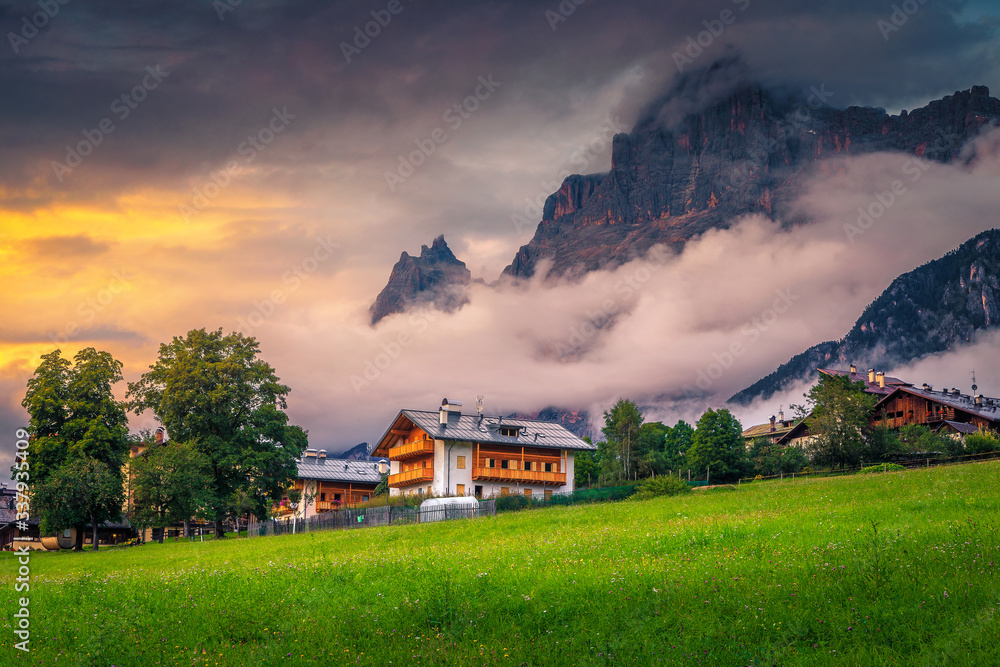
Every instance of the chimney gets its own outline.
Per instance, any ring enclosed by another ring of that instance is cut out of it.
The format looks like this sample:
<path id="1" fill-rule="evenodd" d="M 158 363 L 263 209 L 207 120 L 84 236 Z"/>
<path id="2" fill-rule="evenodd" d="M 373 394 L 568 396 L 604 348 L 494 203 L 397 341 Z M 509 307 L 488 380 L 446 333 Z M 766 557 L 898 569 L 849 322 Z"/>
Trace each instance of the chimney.
<path id="1" fill-rule="evenodd" d="M 877 372 L 876 375 L 876 380 L 880 388 L 885 388 L 885 376 L 884 372 Z"/>
<path id="2" fill-rule="evenodd" d="M 857 374 L 857 367 L 855 364 L 851 364 L 850 369 L 850 373 L 853 374 Z"/>
<path id="3" fill-rule="evenodd" d="M 869 369 L 868 374 L 868 383 L 870 384 L 874 384 L 876 380 L 876 374 L 874 369 Z"/>
<path id="4" fill-rule="evenodd" d="M 378 462 L 377 468 L 379 473 L 385 475 L 389 470 L 389 463 L 387 459 L 383 459 Z"/>
<path id="5" fill-rule="evenodd" d="M 978 408 L 983 406 L 983 401 L 984 397 L 981 393 L 975 397 L 975 404 Z"/>
<path id="6" fill-rule="evenodd" d="M 775 421 L 776 420 L 775 416 L 771 416 L 770 419 L 770 432 L 774 432 L 776 430 L 776 426 Z"/>
<path id="7" fill-rule="evenodd" d="M 442 427 L 447 427 L 448 419 L 452 417 L 456 418 L 461 417 L 462 411 L 462 401 L 449 401 L 447 398 L 443 399 L 439 413 L 439 422 Z"/>
<path id="8" fill-rule="evenodd" d="M 164 435 L 165 429 L 162 427 L 158 427 L 155 432 L 155 443 L 158 445 L 162 445 L 164 442 Z"/>
<path id="9" fill-rule="evenodd" d="M 326 459 L 327 455 L 327 450 L 325 449 L 320 449 L 317 454 L 317 459 Z"/>
<path id="10" fill-rule="evenodd" d="M 925 382 L 922 386 L 923 391 L 928 392 L 932 391 L 932 386 L 926 383 Z"/>
<path id="11" fill-rule="evenodd" d="M 783 411 L 782 409 L 779 409 L 778 417 L 777 418 L 778 422 L 784 422 L 784 418 Z"/>
<path id="12" fill-rule="evenodd" d="M 313 449 L 309 448 L 311 449 L 306 449 L 304 454 L 304 458 L 311 458 L 315 459 L 317 456 L 317 450 Z"/>

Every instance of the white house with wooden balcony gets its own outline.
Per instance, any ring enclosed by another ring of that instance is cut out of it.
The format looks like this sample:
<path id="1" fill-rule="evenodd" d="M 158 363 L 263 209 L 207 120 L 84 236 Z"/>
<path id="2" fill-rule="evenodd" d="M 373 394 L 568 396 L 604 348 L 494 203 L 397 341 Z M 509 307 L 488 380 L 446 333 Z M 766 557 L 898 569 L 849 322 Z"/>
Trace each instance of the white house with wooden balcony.
<path id="1" fill-rule="evenodd" d="M 574 453 L 582 451 L 595 451 L 596 447 L 579 438 L 558 423 L 526 419 L 462 414 L 462 403 L 445 399 L 438 411 L 401 410 L 382 437 L 369 452 L 370 456 L 389 458 L 390 464 L 389 486 L 391 494 L 428 494 L 438 496 L 472 496 L 482 498 L 513 494 L 541 497 L 574 491 Z"/>

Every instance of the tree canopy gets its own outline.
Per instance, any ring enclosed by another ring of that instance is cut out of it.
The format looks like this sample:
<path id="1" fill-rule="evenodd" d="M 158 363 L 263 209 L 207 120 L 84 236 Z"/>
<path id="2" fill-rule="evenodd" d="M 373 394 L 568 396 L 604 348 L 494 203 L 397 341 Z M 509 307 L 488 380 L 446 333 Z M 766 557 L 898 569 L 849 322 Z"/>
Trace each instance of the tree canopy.
<path id="1" fill-rule="evenodd" d="M 239 491 L 246 491 L 252 500 L 256 516 L 263 517 L 297 475 L 295 462 L 307 445 L 307 433 L 299 427 L 288 424 L 286 398 L 290 388 L 281 384 L 273 368 L 258 357 L 259 347 L 257 340 L 238 333 L 223 334 L 221 329 L 211 332 L 200 329 L 161 345 L 157 360 L 142 377 L 128 388 L 129 408 L 137 413 L 150 409 L 165 427 L 173 440 L 193 443 L 209 460 L 212 499 L 210 504 L 215 520 L 217 537 L 222 537 L 224 516 L 236 513 L 231 501 Z"/>
<path id="2" fill-rule="evenodd" d="M 77 549 L 82 548 L 83 531 L 87 521 L 92 522 L 96 540 L 97 522 L 121 518 L 122 472 L 129 446 L 126 409 L 124 403 L 115 399 L 112 386 L 122 380 L 122 364 L 106 352 L 89 347 L 79 351 L 71 362 L 63 357 L 59 349 L 42 356 L 41 362 L 28 382 L 22 405 L 28 412 L 29 453 L 34 510 L 44 517 L 43 530 L 51 532 L 73 527 L 77 529 Z"/>
<path id="3" fill-rule="evenodd" d="M 627 479 L 635 472 L 638 451 L 637 447 L 641 428 L 643 424 L 643 416 L 636 404 L 631 400 L 620 398 L 610 410 L 604 412 L 605 425 L 601 430 L 605 438 L 607 455 L 605 463 L 614 463 L 618 470 L 609 470 L 609 472 L 622 472 Z"/>
<path id="4" fill-rule="evenodd" d="M 736 479 L 747 470 L 747 455 L 740 422 L 726 409 L 715 410 L 711 408 L 701 416 L 696 426 L 691 447 L 687 454 L 688 466 L 699 476 L 705 475 L 710 469 L 711 479 L 723 481 Z"/>

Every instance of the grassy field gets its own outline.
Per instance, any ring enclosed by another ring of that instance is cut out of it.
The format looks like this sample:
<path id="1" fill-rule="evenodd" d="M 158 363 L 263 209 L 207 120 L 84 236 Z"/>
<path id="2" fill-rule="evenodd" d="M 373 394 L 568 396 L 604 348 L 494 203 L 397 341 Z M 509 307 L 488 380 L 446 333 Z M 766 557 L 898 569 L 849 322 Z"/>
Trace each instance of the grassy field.
<path id="1" fill-rule="evenodd" d="M 31 654 L 14 651 L 11 629 L 14 559 L 2 555 L 3 664 L 80 665 L 434 665 L 602 665 L 606 664 L 797 665 L 1000 665 L 1000 464 L 993 463 L 836 479 L 746 485 L 737 490 L 712 490 L 675 498 L 539 510 L 465 521 L 209 543 L 165 544 L 81 554 L 37 554 L 31 558 Z"/>

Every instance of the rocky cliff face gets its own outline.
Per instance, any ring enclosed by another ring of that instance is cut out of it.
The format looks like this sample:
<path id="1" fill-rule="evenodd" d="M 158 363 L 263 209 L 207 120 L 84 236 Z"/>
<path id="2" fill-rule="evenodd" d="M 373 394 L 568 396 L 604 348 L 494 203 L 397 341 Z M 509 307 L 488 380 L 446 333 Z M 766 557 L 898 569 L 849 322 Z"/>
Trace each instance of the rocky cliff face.
<path id="1" fill-rule="evenodd" d="M 880 109 L 852 107 L 840 111 L 825 104 L 833 96 L 820 88 L 804 94 L 769 91 L 756 84 L 747 82 L 737 63 L 719 63 L 700 75 L 685 78 L 669 94 L 650 107 L 631 133 L 617 135 L 613 141 L 612 169 L 607 175 L 571 176 L 545 204 L 543 218 L 530 242 L 521 248 L 503 274 L 517 278 L 531 278 L 540 260 L 552 261 L 552 277 L 619 265 L 661 243 L 677 249 L 691 238 L 711 228 L 726 227 L 742 214 L 761 213 L 781 217 L 783 206 L 797 193 L 797 185 L 815 162 L 830 156 L 899 150 L 942 162 L 957 158 L 963 144 L 986 125 L 1000 121 L 1000 104 L 983 85 L 955 94 L 908 113 L 890 116 Z"/>
<path id="2" fill-rule="evenodd" d="M 371 322 L 373 326 L 386 316 L 403 312 L 415 305 L 433 303 L 438 309 L 450 312 L 467 303 L 464 289 L 471 281 L 471 274 L 464 263 L 458 260 L 447 245 L 442 234 L 434 240 L 431 247 L 423 245 L 419 257 L 413 257 L 404 251 L 393 268 L 388 282 L 370 308 Z"/>
<path id="3" fill-rule="evenodd" d="M 899 277 L 867 308 L 843 340 L 821 343 L 798 355 L 769 375 L 731 398 L 730 403 L 747 404 L 758 398 L 767 398 L 799 381 L 814 378 L 818 367 L 846 367 L 850 362 L 869 368 L 889 368 L 926 355 L 945 351 L 972 340 L 977 331 L 998 327 L 1000 320 L 1000 230 L 993 229 L 978 235 L 947 255 Z"/>

